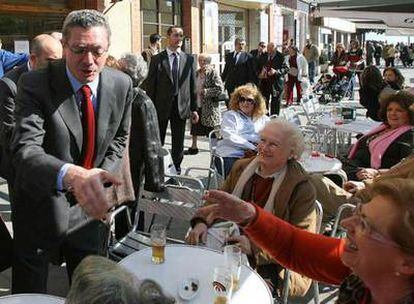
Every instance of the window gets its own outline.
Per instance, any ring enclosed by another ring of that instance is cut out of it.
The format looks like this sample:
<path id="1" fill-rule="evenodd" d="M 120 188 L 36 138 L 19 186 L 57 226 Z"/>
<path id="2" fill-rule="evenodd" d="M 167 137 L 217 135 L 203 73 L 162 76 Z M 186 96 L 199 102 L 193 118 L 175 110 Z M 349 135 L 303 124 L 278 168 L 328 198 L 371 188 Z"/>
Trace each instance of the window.
<path id="1" fill-rule="evenodd" d="M 159 33 L 163 38 L 167 37 L 166 36 L 166 32 L 169 27 L 173 25 L 181 26 L 181 0 L 141 0 L 142 17 L 143 27 L 142 44 L 144 49 L 149 43 L 149 36 L 154 33 Z M 165 39 L 164 39 L 162 41 L 163 47 L 165 43 Z"/>

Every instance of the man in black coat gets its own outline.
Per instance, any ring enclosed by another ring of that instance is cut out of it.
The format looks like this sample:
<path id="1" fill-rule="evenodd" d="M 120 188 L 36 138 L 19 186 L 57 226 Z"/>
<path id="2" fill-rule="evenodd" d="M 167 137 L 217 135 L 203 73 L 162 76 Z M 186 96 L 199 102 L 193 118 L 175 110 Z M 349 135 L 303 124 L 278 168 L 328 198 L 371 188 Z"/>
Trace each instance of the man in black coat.
<path id="1" fill-rule="evenodd" d="M 285 62 L 283 54 L 277 50 L 275 45 L 273 42 L 269 42 L 267 49 L 267 53 L 263 54 L 261 57 L 259 68 L 259 74 L 258 76 L 260 80 L 259 84 L 259 88 L 262 94 L 265 98 L 267 107 L 270 111 L 270 115 L 279 114 L 280 110 L 281 97 L 283 89 L 284 83 L 284 77 L 289 69 Z"/>
<path id="2" fill-rule="evenodd" d="M 230 53 L 225 56 L 225 67 L 222 74 L 222 79 L 225 83 L 225 87 L 228 93 L 229 97 L 237 87 L 249 83 L 257 84 L 257 77 L 255 72 L 254 61 L 253 56 L 245 51 L 246 43 L 244 39 L 240 38 L 235 38 L 235 51 Z"/>
<path id="3" fill-rule="evenodd" d="M 193 123 L 197 123 L 199 118 L 197 112 L 197 107 L 195 77 L 195 62 L 193 56 L 185 53 L 181 49 L 183 38 L 183 29 L 177 26 L 172 26 L 167 30 L 168 46 L 164 51 L 152 57 L 147 78 L 143 85 L 146 92 L 153 102 L 157 111 L 161 140 L 164 146 L 168 123 L 170 120 L 172 143 L 172 157 L 177 173 L 181 173 L 181 164 L 183 157 L 184 138 L 186 121 L 190 116 Z"/>

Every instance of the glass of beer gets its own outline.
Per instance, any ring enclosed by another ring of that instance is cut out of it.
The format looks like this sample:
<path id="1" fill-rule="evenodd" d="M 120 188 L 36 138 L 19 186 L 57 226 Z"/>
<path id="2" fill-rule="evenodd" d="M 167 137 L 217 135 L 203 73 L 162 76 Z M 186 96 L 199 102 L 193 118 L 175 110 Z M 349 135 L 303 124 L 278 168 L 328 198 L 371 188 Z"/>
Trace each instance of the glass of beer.
<path id="1" fill-rule="evenodd" d="M 224 247 L 225 264 L 231 271 L 232 285 L 233 291 L 237 291 L 239 289 L 240 285 L 241 263 L 242 254 L 241 249 L 239 246 L 235 245 L 228 245 Z"/>
<path id="2" fill-rule="evenodd" d="M 231 296 L 232 291 L 232 287 L 231 270 L 226 266 L 220 266 L 214 268 L 213 283 L 213 287 L 215 295 L 213 304 L 229 304 Z"/>
<path id="3" fill-rule="evenodd" d="M 151 228 L 151 235 L 152 257 L 152 262 L 155 264 L 160 264 L 164 263 L 165 259 L 165 255 L 166 233 L 166 229 L 164 225 L 160 224 L 154 224 Z"/>

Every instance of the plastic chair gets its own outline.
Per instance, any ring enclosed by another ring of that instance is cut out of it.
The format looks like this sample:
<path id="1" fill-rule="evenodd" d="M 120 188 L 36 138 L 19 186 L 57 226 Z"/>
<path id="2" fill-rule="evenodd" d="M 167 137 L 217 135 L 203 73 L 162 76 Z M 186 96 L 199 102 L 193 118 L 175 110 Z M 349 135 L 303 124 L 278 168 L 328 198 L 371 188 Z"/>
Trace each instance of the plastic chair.
<path id="1" fill-rule="evenodd" d="M 289 286 L 290 270 L 286 269 L 284 278 L 282 294 L 281 301 L 281 303 L 286 304 L 288 303 L 289 291 Z M 323 216 L 323 210 L 322 206 L 320 202 L 316 200 L 315 203 L 315 207 L 317 215 L 316 230 L 319 233 L 321 233 L 322 222 Z M 320 303 L 319 296 L 319 285 L 317 281 L 313 281 L 312 286 L 314 294 L 313 298 L 315 304 L 319 304 Z"/>

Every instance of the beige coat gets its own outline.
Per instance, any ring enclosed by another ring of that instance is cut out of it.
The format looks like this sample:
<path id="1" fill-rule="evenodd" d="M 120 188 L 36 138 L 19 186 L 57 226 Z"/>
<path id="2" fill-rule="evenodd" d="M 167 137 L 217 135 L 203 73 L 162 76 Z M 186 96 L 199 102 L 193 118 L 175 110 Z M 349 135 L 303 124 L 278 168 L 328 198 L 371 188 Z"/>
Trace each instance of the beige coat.
<path id="1" fill-rule="evenodd" d="M 316 219 L 315 202 L 316 196 L 314 188 L 310 182 L 308 174 L 303 169 L 299 163 L 293 160 L 289 160 L 286 175 L 275 197 L 273 214 L 287 221 L 300 228 L 313 232 L 316 230 Z M 222 190 L 231 193 L 243 171 L 254 158 L 242 159 L 236 162 L 224 184 Z M 292 271 L 290 278 L 290 295 L 299 296 L 304 295 L 310 287 L 311 280 Z M 265 252 L 256 247 L 254 250 L 257 265 L 264 265 L 276 262 Z M 284 274 L 280 272 L 281 278 Z"/>

